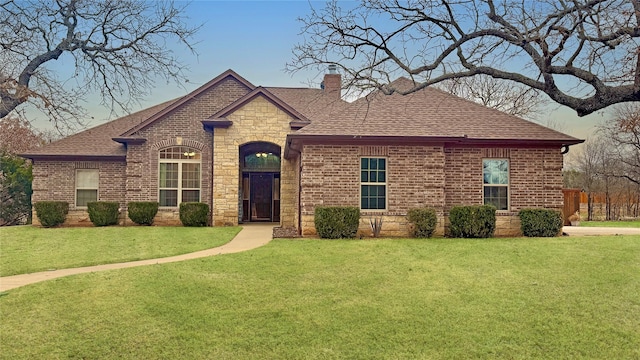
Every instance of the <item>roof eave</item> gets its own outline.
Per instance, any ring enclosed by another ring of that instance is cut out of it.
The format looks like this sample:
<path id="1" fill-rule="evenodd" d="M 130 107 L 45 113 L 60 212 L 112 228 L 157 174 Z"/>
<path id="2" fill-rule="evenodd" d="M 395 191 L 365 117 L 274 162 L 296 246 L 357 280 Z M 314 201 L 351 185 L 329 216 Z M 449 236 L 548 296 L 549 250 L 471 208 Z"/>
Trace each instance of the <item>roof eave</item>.
<path id="1" fill-rule="evenodd" d="M 330 142 L 363 144 L 368 143 L 380 144 L 383 143 L 398 143 L 413 144 L 438 143 L 462 146 L 509 146 L 528 147 L 555 146 L 559 147 L 576 145 L 584 142 L 585 140 L 572 138 L 564 139 L 494 139 L 470 138 L 465 135 L 456 137 L 438 137 L 416 136 L 377 136 L 355 135 L 320 135 L 298 134 L 288 134 L 284 154 L 286 159 L 292 156 L 290 151 L 300 152 L 303 142 L 308 141 L 315 143 Z"/>
<path id="2" fill-rule="evenodd" d="M 582 143 L 586 140 L 570 138 L 572 139 L 502 139 L 480 138 L 465 138 L 458 143 L 469 145 L 487 145 L 530 146 L 570 146 Z"/>
<path id="3" fill-rule="evenodd" d="M 24 158 L 30 159 L 34 161 L 126 161 L 126 155 L 90 155 L 68 154 L 17 154 Z"/>
<path id="4" fill-rule="evenodd" d="M 112 140 L 119 143 L 137 145 L 142 144 L 148 140 L 146 138 L 130 137 L 113 137 Z"/>
<path id="5" fill-rule="evenodd" d="M 233 121 L 229 120 L 226 118 L 216 118 L 214 119 L 206 119 L 201 121 L 204 130 L 207 131 L 211 131 L 215 128 L 226 128 L 230 127 L 233 123 Z"/>
<path id="6" fill-rule="evenodd" d="M 310 124 L 312 122 L 306 121 L 292 121 L 289 123 L 291 131 L 292 130 L 298 130 Z"/>

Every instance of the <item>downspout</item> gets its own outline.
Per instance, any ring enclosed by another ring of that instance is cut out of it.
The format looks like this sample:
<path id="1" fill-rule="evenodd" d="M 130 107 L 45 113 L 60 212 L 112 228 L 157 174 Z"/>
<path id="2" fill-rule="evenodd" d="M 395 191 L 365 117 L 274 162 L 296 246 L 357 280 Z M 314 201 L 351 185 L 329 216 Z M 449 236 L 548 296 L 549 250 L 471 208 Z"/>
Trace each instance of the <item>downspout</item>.
<path id="1" fill-rule="evenodd" d="M 298 235 L 302 237 L 302 227 L 301 229 L 302 222 L 301 217 L 302 213 L 301 208 L 302 210 L 301 192 L 302 194 L 301 184 L 302 162 L 301 156 L 301 152 L 298 152 L 299 156 L 298 178 Z"/>
<path id="2" fill-rule="evenodd" d="M 210 194 L 211 214 L 211 226 L 214 226 L 214 171 L 214 142 L 215 128 L 213 127 L 212 126 L 211 131 L 211 166 Z"/>
<path id="3" fill-rule="evenodd" d="M 569 147 L 568 145 L 563 145 L 561 149 L 561 154 L 563 155 L 568 153 L 570 148 Z"/>
<path id="4" fill-rule="evenodd" d="M 301 183 L 302 162 L 301 155 L 301 151 L 295 150 L 291 145 L 291 141 L 289 141 L 288 147 L 290 151 L 295 151 L 298 155 L 299 160 L 298 173 L 298 204 L 297 208 L 298 216 L 298 236 L 302 236 L 302 227 L 301 229 L 302 222 L 301 218 L 302 214 L 301 207 L 302 209 L 301 192 L 302 194 Z"/>

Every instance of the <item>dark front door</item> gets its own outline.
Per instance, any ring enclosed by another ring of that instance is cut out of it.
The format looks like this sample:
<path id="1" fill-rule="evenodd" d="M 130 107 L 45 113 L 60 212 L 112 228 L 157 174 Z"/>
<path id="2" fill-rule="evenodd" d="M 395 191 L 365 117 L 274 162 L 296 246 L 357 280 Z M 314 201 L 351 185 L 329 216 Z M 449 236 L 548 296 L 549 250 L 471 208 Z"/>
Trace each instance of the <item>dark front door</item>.
<path id="1" fill-rule="evenodd" d="M 250 221 L 272 221 L 273 175 L 272 173 L 252 173 L 250 176 Z"/>
<path id="2" fill-rule="evenodd" d="M 263 221 L 280 222 L 280 174 L 271 172 L 256 172 L 258 173 L 245 172 L 242 177 L 241 190 L 242 200 L 241 204 L 242 210 L 242 222 L 255 221 Z"/>

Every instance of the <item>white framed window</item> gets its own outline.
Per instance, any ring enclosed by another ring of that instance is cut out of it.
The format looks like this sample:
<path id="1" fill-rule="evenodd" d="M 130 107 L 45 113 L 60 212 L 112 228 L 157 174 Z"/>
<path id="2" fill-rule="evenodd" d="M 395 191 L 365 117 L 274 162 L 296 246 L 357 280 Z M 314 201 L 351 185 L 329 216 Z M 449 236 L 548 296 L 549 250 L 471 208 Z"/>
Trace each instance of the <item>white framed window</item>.
<path id="1" fill-rule="evenodd" d="M 93 202 L 98 200 L 99 176 L 99 169 L 76 169 L 76 206 L 81 207 L 86 207 L 88 202 Z"/>
<path id="2" fill-rule="evenodd" d="M 506 159 L 483 159 L 483 192 L 484 204 L 495 206 L 497 210 L 509 210 L 509 161 Z"/>
<path id="3" fill-rule="evenodd" d="M 159 150 L 159 205 L 162 207 L 176 207 L 183 202 L 199 202 L 201 193 L 201 153 L 196 149 L 184 146 L 175 146 Z"/>
<path id="4" fill-rule="evenodd" d="M 386 210 L 387 205 L 386 176 L 386 158 L 366 158 L 361 158 L 360 171 L 360 206 L 361 210 Z"/>

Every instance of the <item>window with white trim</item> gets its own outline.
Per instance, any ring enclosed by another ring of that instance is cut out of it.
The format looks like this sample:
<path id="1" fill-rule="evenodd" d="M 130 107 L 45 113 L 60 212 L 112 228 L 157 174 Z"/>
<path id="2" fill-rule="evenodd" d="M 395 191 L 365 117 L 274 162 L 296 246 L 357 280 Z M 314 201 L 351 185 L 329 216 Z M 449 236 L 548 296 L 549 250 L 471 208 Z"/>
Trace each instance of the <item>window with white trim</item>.
<path id="1" fill-rule="evenodd" d="M 360 208 L 363 210 L 386 210 L 386 158 L 361 158 L 361 167 L 360 171 L 361 177 L 361 203 Z"/>
<path id="2" fill-rule="evenodd" d="M 76 169 L 76 206 L 81 207 L 86 207 L 88 202 L 94 202 L 98 200 L 99 174 L 99 169 Z"/>
<path id="3" fill-rule="evenodd" d="M 159 205 L 165 207 L 176 207 L 183 202 L 199 202 L 201 191 L 200 187 L 201 181 L 201 153 L 196 149 L 184 146 L 175 146 L 159 150 Z"/>
<path id="4" fill-rule="evenodd" d="M 494 205 L 497 210 L 509 210 L 509 163 L 507 159 L 485 159 L 483 162 L 483 189 L 484 205 Z"/>

